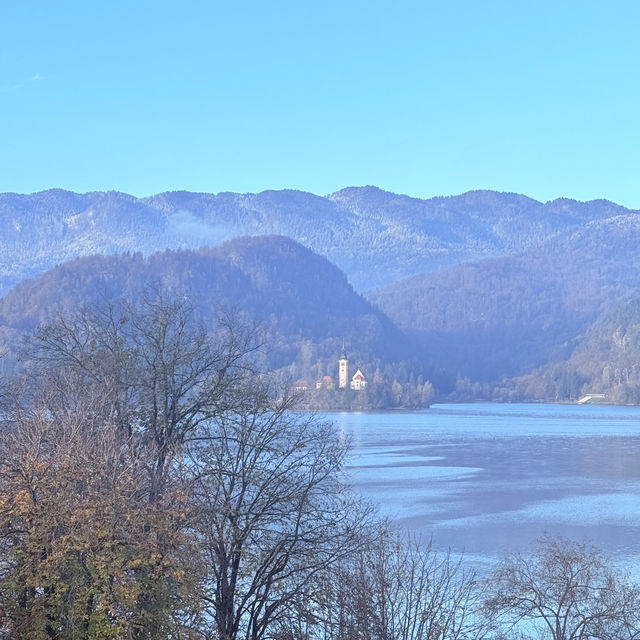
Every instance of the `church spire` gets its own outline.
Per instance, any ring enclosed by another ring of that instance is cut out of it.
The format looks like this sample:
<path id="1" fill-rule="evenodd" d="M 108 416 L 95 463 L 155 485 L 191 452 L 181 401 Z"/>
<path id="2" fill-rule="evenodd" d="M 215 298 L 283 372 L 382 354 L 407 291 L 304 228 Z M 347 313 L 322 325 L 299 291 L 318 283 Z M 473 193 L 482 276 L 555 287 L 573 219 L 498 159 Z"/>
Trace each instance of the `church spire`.
<path id="1" fill-rule="evenodd" d="M 339 383 L 339 388 L 347 388 L 348 380 L 348 362 L 346 354 L 345 343 L 343 337 L 343 343 L 342 354 L 339 360 L 339 377 L 338 375 Z"/>

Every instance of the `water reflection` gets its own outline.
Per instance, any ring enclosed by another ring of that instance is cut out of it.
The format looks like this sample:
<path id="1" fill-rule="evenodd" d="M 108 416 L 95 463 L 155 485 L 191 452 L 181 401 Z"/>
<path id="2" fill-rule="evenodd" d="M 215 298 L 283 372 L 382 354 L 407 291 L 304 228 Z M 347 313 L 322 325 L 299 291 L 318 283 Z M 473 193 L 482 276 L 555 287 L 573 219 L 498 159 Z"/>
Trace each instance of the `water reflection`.
<path id="1" fill-rule="evenodd" d="M 433 537 L 437 545 L 461 551 L 481 561 L 489 562 L 509 551 L 524 550 L 543 533 L 561 534 L 580 540 L 587 539 L 623 561 L 638 562 L 640 552 L 640 409 L 631 407 L 539 405 L 441 405 L 423 413 L 335 414 L 329 416 L 352 440 L 354 448 L 348 468 L 355 488 L 379 503 L 383 512 L 396 518 L 399 525 Z"/>

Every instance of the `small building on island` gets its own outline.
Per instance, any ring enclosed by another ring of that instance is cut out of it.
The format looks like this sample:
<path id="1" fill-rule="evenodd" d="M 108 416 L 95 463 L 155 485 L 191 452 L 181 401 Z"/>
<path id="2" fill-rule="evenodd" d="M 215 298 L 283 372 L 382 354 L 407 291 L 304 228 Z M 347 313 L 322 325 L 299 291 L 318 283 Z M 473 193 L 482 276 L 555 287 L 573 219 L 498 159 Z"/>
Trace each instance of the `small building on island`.
<path id="1" fill-rule="evenodd" d="M 316 389 L 322 389 L 320 388 L 330 389 L 334 389 L 334 382 L 332 377 L 327 375 L 320 379 L 316 383 Z"/>
<path id="2" fill-rule="evenodd" d="M 350 385 L 351 389 L 358 391 L 365 389 L 367 385 L 367 381 L 360 369 L 358 369 L 352 378 Z"/>

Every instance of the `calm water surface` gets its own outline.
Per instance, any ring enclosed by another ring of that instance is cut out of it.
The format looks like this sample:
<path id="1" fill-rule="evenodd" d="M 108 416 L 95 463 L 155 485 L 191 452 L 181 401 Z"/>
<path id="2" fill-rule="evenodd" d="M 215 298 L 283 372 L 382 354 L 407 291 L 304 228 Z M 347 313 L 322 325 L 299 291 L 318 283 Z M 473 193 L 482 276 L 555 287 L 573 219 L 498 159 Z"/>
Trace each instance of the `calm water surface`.
<path id="1" fill-rule="evenodd" d="M 489 565 L 507 552 L 528 550 L 534 540 L 546 532 L 592 542 L 640 575 L 640 408 L 562 405 L 540 405 L 453 404 L 437 405 L 426 411 L 410 413 L 335 413 L 328 416 L 353 442 L 349 471 L 354 487 L 379 505 L 382 512 L 395 518 L 399 525 L 433 538 L 437 546 L 463 552 L 470 561 Z"/>

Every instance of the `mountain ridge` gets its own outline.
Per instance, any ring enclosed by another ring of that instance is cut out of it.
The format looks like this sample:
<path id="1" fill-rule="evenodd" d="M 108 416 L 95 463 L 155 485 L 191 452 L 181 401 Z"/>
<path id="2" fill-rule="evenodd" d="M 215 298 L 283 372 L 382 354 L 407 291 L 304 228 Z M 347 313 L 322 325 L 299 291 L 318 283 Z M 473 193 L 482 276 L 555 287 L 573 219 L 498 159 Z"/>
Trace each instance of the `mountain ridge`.
<path id="1" fill-rule="evenodd" d="M 463 194 L 422 199 L 369 187 L 347 187 L 324 197 L 298 190 L 269 190 L 257 193 L 201 193 L 179 190 L 140 198 L 117 191 L 97 191 L 81 194 L 57 188 L 29 194 L 4 193 L 0 195 L 0 296 L 23 278 L 39 274 L 58 264 L 83 255 L 141 251 L 145 256 L 166 249 L 195 249 L 245 235 L 284 235 L 292 238 L 339 266 L 359 292 L 370 291 L 417 273 L 435 271 L 461 263 L 522 252 L 557 234 L 575 232 L 590 222 L 621 215 L 636 216 L 639 212 L 602 200 L 583 202 L 561 198 L 543 203 L 523 195 L 485 190 L 470 191 Z"/>

